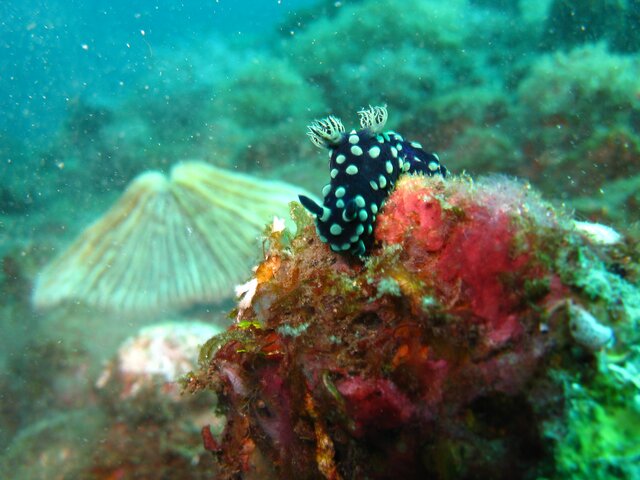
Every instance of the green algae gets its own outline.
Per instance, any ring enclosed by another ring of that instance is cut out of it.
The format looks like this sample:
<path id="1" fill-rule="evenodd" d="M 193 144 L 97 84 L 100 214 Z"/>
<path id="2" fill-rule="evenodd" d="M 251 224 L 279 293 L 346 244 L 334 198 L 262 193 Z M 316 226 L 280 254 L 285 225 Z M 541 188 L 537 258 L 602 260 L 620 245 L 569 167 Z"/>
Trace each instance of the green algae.
<path id="1" fill-rule="evenodd" d="M 383 277 L 378 283 L 377 288 L 378 294 L 377 298 L 378 298 L 384 295 L 388 295 L 397 297 L 401 296 L 401 289 L 398 281 L 393 278 L 389 277 Z"/>
<path id="2" fill-rule="evenodd" d="M 297 337 L 304 333 L 310 325 L 309 321 L 295 326 L 288 324 L 283 324 L 277 327 L 276 331 L 285 337 Z"/>
<path id="3" fill-rule="evenodd" d="M 210 363 L 218 349 L 229 342 L 236 341 L 241 345 L 250 344 L 252 337 L 250 333 L 261 328 L 260 323 L 255 321 L 244 321 L 238 323 L 236 328 L 227 330 L 209 339 L 200 349 L 198 360 L 198 365 L 202 368 L 206 367 Z"/>
<path id="4" fill-rule="evenodd" d="M 601 319 L 606 319 L 615 330 L 616 342 L 612 348 L 597 354 L 597 369 L 593 369 L 590 378 L 573 377 L 565 376 L 562 381 L 567 399 L 563 430 L 567 433 L 556 437 L 555 459 L 558 478 L 581 479 L 640 479 L 640 445 L 637 440 L 640 436 L 640 356 L 638 324 L 640 316 L 640 292 L 636 285 L 608 269 L 604 254 L 599 255 L 576 242 L 557 258 L 560 273 L 564 282 L 573 286 L 582 296 L 589 309 Z"/>
<path id="5" fill-rule="evenodd" d="M 593 251 L 575 244 L 572 248 L 568 248 L 557 257 L 556 261 L 562 280 L 578 289 L 591 304 L 590 307 L 597 310 L 603 318 L 607 318 L 615 323 L 617 336 L 624 343 L 630 344 L 638 341 L 638 325 L 640 321 L 640 293 L 637 286 L 623 278 L 617 273 L 609 270 L 605 261 Z"/>
<path id="6" fill-rule="evenodd" d="M 567 434 L 558 440 L 555 451 L 555 458 L 558 478 L 582 479 L 586 478 L 597 479 L 638 479 L 640 474 L 640 444 L 637 440 L 640 436 L 640 407 L 634 403 L 631 389 L 614 378 L 601 373 L 589 387 L 573 382 L 567 382 L 566 389 L 568 404 L 564 428 Z"/>

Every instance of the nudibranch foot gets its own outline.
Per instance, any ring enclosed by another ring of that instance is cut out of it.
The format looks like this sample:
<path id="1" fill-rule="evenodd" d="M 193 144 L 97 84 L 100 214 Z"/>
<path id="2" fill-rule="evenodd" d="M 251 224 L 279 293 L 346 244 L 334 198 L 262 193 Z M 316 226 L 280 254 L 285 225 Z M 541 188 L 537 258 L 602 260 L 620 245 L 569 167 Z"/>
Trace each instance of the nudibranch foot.
<path id="1" fill-rule="evenodd" d="M 419 143 L 405 141 L 401 135 L 391 131 L 382 132 L 388 117 L 386 107 L 371 106 L 358 112 L 362 129 L 346 133 L 342 121 L 332 116 L 312 122 L 308 129 L 308 134 L 315 146 L 330 149 L 330 181 L 322 190 L 324 199 L 322 205 L 303 195 L 299 196 L 300 202 L 315 218 L 319 238 L 330 246 L 333 251 L 363 256 L 372 245 L 376 216 L 401 175 L 418 173 L 430 176 L 439 175 L 445 177 L 448 173 L 436 154 L 425 152 Z"/>

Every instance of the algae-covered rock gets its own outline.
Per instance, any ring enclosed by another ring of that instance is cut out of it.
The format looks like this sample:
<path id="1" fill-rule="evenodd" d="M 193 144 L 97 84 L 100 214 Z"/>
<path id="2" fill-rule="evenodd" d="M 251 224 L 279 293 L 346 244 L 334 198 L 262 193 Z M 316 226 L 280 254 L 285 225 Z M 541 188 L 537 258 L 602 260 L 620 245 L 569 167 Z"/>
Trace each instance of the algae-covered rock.
<path id="1" fill-rule="evenodd" d="M 627 121 L 632 112 L 640 108 L 637 78 L 640 71 L 640 62 L 635 56 L 610 53 L 604 43 L 580 46 L 568 52 L 558 52 L 545 55 L 536 60 L 527 76 L 518 86 L 518 99 L 527 109 L 529 122 L 532 126 L 545 125 L 553 129 L 560 125 L 566 135 L 585 135 L 601 124 L 615 124 Z"/>
<path id="2" fill-rule="evenodd" d="M 332 252 L 318 237 L 310 219 L 294 205 L 298 227 L 296 237 L 274 230 L 267 238 L 269 245 L 237 312 L 238 322 L 226 332 L 212 339 L 201 352 L 202 370 L 188 377 L 190 389 L 214 389 L 226 411 L 227 425 L 221 437 L 204 434 L 205 445 L 217 458 L 222 478 L 490 478 L 554 478 L 558 472 L 568 472 L 568 459 L 582 456 L 572 425 L 589 420 L 576 405 L 573 392 L 580 388 L 599 396 L 615 371 L 632 367 L 615 366 L 613 358 L 627 357 L 637 336 L 639 289 L 607 263 L 623 249 L 626 241 L 600 244 L 581 232 L 569 216 L 543 200 L 530 186 L 498 176 L 474 182 L 464 177 L 445 180 L 418 176 L 401 179 L 378 216 L 373 250 L 365 261 Z M 616 390 L 618 405 L 633 405 L 633 381 Z M 633 452 L 634 427 L 630 426 L 618 436 L 625 452 Z M 619 457 L 620 471 L 632 472 L 632 455 Z M 636 418 L 627 410 L 623 418 Z"/>
<path id="3" fill-rule="evenodd" d="M 465 0 L 457 0 L 444 3 L 428 0 L 411 0 L 404 2 L 401 9 L 393 0 L 375 1 L 346 2 L 330 17 L 320 17 L 283 43 L 283 52 L 306 78 L 310 78 L 323 90 L 325 98 L 334 106 L 336 115 L 343 116 L 370 103 L 385 103 L 392 109 L 406 115 L 407 121 L 420 122 L 421 118 L 413 112 L 424 102 L 448 89 L 459 88 L 465 85 L 484 83 L 488 76 L 483 67 L 493 61 L 477 47 L 488 41 L 499 42 L 500 32 L 509 31 L 509 25 L 504 16 L 496 12 L 489 15 Z M 492 56 L 499 57 L 502 50 L 496 47 Z M 378 12 L 390 12 L 381 18 Z M 342 42 L 342 36 L 350 40 Z"/>
<path id="4" fill-rule="evenodd" d="M 640 110 L 640 86 L 637 79 L 640 74 L 640 62 L 636 56 L 610 52 L 605 43 L 579 46 L 568 52 L 549 53 L 535 60 L 517 88 L 517 102 L 515 122 L 520 125 L 521 148 L 527 160 L 521 164 L 519 173 L 537 183 L 549 194 L 562 197 L 592 195 L 607 183 L 634 174 L 640 165 L 640 156 L 637 121 Z"/>

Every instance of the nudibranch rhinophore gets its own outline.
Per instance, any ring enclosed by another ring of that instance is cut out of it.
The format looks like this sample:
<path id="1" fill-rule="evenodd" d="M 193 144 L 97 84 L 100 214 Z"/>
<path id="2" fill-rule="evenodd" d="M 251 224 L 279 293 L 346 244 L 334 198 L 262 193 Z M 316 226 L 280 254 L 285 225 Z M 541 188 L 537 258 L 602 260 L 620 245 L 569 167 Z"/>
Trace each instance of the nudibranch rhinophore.
<path id="1" fill-rule="evenodd" d="M 400 175 L 417 173 L 431 176 L 436 175 L 446 176 L 448 172 L 435 153 L 426 153 L 418 142 L 405 141 L 401 135 L 392 131 L 382 132 L 388 116 L 386 107 L 370 107 L 357 112 L 360 118 L 361 130 L 353 130 L 347 134 L 341 121 L 333 116 L 312 122 L 308 129 L 308 135 L 315 146 L 330 149 L 330 181 L 322 190 L 324 198 L 322 206 L 304 195 L 298 195 L 302 205 L 314 215 L 319 236 L 322 241 L 329 244 L 332 251 L 349 253 L 358 256 L 364 256 L 372 244 L 376 216 L 393 188 Z"/>

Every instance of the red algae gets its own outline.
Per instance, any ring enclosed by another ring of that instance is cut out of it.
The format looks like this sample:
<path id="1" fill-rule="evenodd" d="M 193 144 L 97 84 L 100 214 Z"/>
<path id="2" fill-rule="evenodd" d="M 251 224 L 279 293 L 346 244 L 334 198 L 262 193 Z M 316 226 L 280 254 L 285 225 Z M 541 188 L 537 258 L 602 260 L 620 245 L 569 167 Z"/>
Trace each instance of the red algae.
<path id="1" fill-rule="evenodd" d="M 255 292 L 250 304 L 238 312 L 238 323 L 203 347 L 201 371 L 190 377 L 191 390 L 214 389 L 226 414 L 227 425 L 220 439 L 205 438 L 219 464 L 219 478 L 303 478 L 307 479 L 372 478 L 515 478 L 544 473 L 544 459 L 550 455 L 541 427 L 557 411 L 540 405 L 540 391 L 550 391 L 561 406 L 563 389 L 550 380 L 550 367 L 567 364 L 566 351 L 575 347 L 568 330 L 569 321 L 562 302 L 583 301 L 574 286 L 567 284 L 555 258 L 583 246 L 569 219 L 553 209 L 526 185 L 500 176 L 475 183 L 467 178 L 439 179 L 416 176 L 401 180 L 379 215 L 375 235 L 376 243 L 365 263 L 333 253 L 318 238 L 310 218 L 293 206 L 297 235 L 273 231 L 268 238 L 265 259 L 257 271 Z"/>
<path id="2" fill-rule="evenodd" d="M 468 192 L 463 190 L 443 192 L 443 185 L 430 181 L 426 187 L 420 178 L 411 178 L 389 201 L 380 217 L 376 237 L 382 243 L 401 243 L 412 273 L 432 285 L 439 292 L 440 300 L 459 313 L 466 312 L 474 323 L 480 323 L 490 330 L 485 340 L 497 346 L 522 332 L 517 320 L 521 298 L 516 288 L 521 288 L 525 281 L 540 278 L 542 272 L 530 254 L 541 232 L 524 233 L 517 223 L 519 213 L 527 207 L 525 197 L 510 184 L 504 185 L 516 198 L 508 198 L 500 191 L 501 185 L 497 180 L 491 188 L 498 188 L 493 197 L 489 194 L 488 186 L 470 186 Z M 518 232 L 525 236 L 517 239 L 522 245 L 515 244 Z"/>

